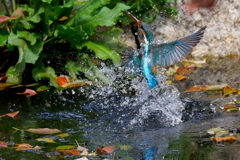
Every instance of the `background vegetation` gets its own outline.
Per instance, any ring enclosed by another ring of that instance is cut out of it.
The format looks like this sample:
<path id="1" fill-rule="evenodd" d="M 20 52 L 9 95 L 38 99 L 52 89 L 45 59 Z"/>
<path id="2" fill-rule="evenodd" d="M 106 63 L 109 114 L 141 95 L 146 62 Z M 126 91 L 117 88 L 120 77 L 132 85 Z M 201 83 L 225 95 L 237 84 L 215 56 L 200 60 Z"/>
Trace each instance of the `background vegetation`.
<path id="1" fill-rule="evenodd" d="M 176 3 L 176 0 L 94 0 L 38 0 L 20 1 L 16 0 L 12 0 L 11 8 L 7 6 L 4 0 L 1 1 L 5 9 L 5 13 L 0 11 L 0 73 L 1 81 L 0 90 L 8 88 L 30 84 L 37 82 L 37 87 L 41 84 L 42 91 L 45 86 L 51 86 L 58 89 L 88 84 L 89 80 L 93 82 L 97 82 L 112 83 L 109 79 L 99 71 L 100 63 L 105 63 L 108 65 L 119 65 L 121 58 L 119 54 L 125 49 L 124 45 L 119 42 L 123 30 L 115 26 L 121 24 L 127 24 L 132 21 L 122 11 L 128 10 L 138 17 L 144 16 L 147 22 L 154 20 L 154 15 L 163 12 L 173 16 L 177 14 L 176 9 L 170 5 Z M 106 27 L 101 31 L 97 31 L 99 27 Z M 66 81 L 69 85 L 63 85 L 62 81 Z"/>

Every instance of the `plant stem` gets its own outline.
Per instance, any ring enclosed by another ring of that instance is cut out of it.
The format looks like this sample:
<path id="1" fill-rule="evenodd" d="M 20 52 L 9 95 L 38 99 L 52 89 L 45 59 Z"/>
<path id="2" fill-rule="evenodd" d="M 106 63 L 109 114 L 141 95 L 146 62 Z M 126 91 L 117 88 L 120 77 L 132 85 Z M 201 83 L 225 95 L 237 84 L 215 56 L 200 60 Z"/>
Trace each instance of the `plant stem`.
<path id="1" fill-rule="evenodd" d="M 3 4 L 6 11 L 7 16 L 10 16 L 10 13 L 6 4 L 5 0 L 2 0 L 2 4 Z"/>
<path id="2" fill-rule="evenodd" d="M 16 9 L 16 5 L 15 0 L 12 0 L 12 6 L 14 12 Z"/>

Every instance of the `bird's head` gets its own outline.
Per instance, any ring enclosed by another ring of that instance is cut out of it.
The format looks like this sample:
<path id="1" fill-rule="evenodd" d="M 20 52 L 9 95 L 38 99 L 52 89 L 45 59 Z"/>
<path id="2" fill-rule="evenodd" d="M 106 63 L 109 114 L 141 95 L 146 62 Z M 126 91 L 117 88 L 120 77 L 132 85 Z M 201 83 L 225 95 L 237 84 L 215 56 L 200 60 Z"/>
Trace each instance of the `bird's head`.
<path id="1" fill-rule="evenodd" d="M 128 15 L 137 25 L 141 35 L 142 35 L 143 40 L 144 38 L 145 43 L 150 43 L 154 41 L 154 37 L 151 29 L 148 24 L 145 23 L 139 20 L 130 13 L 131 12 L 125 11 Z"/>

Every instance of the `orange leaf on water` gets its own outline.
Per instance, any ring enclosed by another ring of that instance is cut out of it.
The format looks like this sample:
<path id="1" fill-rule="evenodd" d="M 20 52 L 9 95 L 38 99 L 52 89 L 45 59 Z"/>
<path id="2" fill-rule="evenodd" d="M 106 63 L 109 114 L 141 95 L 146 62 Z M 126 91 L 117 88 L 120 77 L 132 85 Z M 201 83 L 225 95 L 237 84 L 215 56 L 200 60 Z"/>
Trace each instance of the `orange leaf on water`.
<path id="1" fill-rule="evenodd" d="M 236 138 L 233 136 L 229 136 L 225 137 L 216 137 L 210 138 L 214 141 L 219 142 L 225 141 L 232 142 L 236 141 Z"/>
<path id="2" fill-rule="evenodd" d="M 179 81 L 186 80 L 188 78 L 186 76 L 178 75 L 174 75 L 175 79 Z"/>
<path id="3" fill-rule="evenodd" d="M 25 130 L 36 134 L 49 134 L 60 133 L 61 131 L 57 129 L 42 128 L 39 128 L 35 129 L 29 129 Z"/>
<path id="4" fill-rule="evenodd" d="M 231 104 L 228 104 L 224 105 L 224 110 L 227 110 L 233 108 L 239 109 L 238 108 L 236 105 Z"/>
<path id="5" fill-rule="evenodd" d="M 190 88 L 183 92 L 189 92 L 200 91 L 205 89 L 209 86 L 200 85 L 196 85 Z"/>
<path id="6" fill-rule="evenodd" d="M 63 85 L 69 82 L 69 81 L 67 77 L 59 76 L 61 77 L 57 77 L 57 82 L 59 85 Z"/>
<path id="7" fill-rule="evenodd" d="M 11 113 L 4 114 L 6 115 L 13 118 L 20 112 L 18 111 Z"/>
<path id="8" fill-rule="evenodd" d="M 101 149 L 105 151 L 108 153 L 113 153 L 114 150 L 113 149 L 111 146 L 108 146 Z"/>
<path id="9" fill-rule="evenodd" d="M 57 152 L 61 153 L 59 154 L 72 155 L 80 155 L 80 154 L 77 149 L 72 149 L 70 150 L 58 150 Z"/>
<path id="10" fill-rule="evenodd" d="M 27 96 L 28 97 L 33 96 L 37 94 L 34 90 L 28 89 L 26 89 L 25 92 L 21 93 L 16 93 L 18 94 L 22 94 Z"/>
<path id="11" fill-rule="evenodd" d="M 177 70 L 177 73 L 181 75 L 184 75 L 192 73 L 194 70 L 194 68 L 190 68 L 188 69 L 183 67 L 179 67 Z"/>
<path id="12" fill-rule="evenodd" d="M 29 144 L 25 143 L 22 143 L 18 144 L 14 144 L 17 146 L 13 148 L 16 148 L 21 147 L 28 148 L 32 148 L 33 146 Z"/>
<path id="13" fill-rule="evenodd" d="M 6 143 L 4 142 L 0 142 L 0 147 L 8 147 Z"/>
<path id="14" fill-rule="evenodd" d="M 231 94 L 232 93 L 234 93 L 238 91 L 238 90 L 235 89 L 228 86 L 226 86 L 223 91 L 224 92 L 224 96 L 227 96 Z"/>
<path id="15" fill-rule="evenodd" d="M 106 154 L 106 151 L 101 148 L 97 148 L 97 151 L 96 151 L 98 155 L 102 155 Z"/>

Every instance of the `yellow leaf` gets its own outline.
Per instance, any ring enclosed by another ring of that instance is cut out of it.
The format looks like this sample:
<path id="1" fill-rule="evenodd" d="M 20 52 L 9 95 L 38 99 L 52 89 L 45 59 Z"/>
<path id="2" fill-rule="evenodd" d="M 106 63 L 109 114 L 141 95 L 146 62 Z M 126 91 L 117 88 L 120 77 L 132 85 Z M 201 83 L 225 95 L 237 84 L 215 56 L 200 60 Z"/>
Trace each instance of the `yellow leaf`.
<path id="1" fill-rule="evenodd" d="M 57 135 L 55 135 L 61 138 L 63 138 L 69 136 L 69 134 L 67 133 L 62 133 Z"/>
<path id="2" fill-rule="evenodd" d="M 238 91 L 238 90 L 235 89 L 228 86 L 226 86 L 223 91 L 224 91 L 224 96 L 227 96 L 231 94 L 232 93 L 234 93 Z"/>
<path id="3" fill-rule="evenodd" d="M 54 141 L 50 138 L 39 138 L 35 140 L 40 141 L 51 143 L 55 143 L 55 141 Z"/>
<path id="4" fill-rule="evenodd" d="M 59 146 L 55 149 L 58 150 L 65 150 L 68 149 L 66 150 L 74 148 L 76 146 L 72 145 L 61 145 L 63 146 Z"/>
<path id="5" fill-rule="evenodd" d="M 228 85 L 226 82 L 225 84 L 217 85 L 213 85 L 209 86 L 205 89 L 203 90 L 207 91 L 210 91 L 221 90 Z"/>

